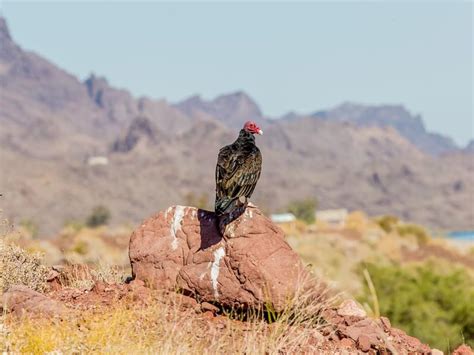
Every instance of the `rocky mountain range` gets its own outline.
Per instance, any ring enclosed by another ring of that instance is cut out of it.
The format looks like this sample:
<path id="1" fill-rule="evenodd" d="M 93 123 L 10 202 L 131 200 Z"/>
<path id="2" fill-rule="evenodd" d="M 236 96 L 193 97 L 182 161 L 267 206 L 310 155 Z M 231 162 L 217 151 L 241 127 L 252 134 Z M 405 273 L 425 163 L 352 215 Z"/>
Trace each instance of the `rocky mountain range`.
<path id="1" fill-rule="evenodd" d="M 457 150 L 455 143 L 451 138 L 444 136 L 440 134 L 427 132 L 421 117 L 410 114 L 403 106 L 395 105 L 368 106 L 349 103 L 344 103 L 334 109 L 316 112 L 311 116 L 323 119 L 354 123 L 358 126 L 393 127 L 400 134 L 421 150 L 432 155 L 437 155 Z"/>
<path id="2" fill-rule="evenodd" d="M 214 170 L 218 149 L 234 140 L 242 123 L 250 119 L 257 120 L 266 134 L 256 139 L 264 157 L 262 177 L 256 190 L 254 202 L 267 212 L 284 211 L 289 202 L 309 197 L 317 198 L 321 209 L 343 207 L 363 210 L 371 214 L 395 214 L 405 219 L 444 229 L 473 228 L 474 164 L 472 150 L 457 148 L 450 138 L 427 132 L 420 117 L 414 116 L 401 106 L 368 106 L 345 104 L 330 110 L 305 115 L 291 114 L 276 120 L 265 117 L 258 105 L 244 92 L 228 93 L 210 101 L 194 96 L 177 104 L 145 97 L 135 98 L 126 90 L 113 87 L 103 78 L 92 75 L 83 82 L 37 54 L 24 50 L 13 41 L 4 19 L 0 18 L 0 191 L 3 195 L 0 200 L 4 216 L 17 223 L 27 220 L 39 225 L 41 234 L 49 234 L 58 230 L 66 221 L 83 219 L 96 205 L 103 204 L 111 210 L 114 223 L 136 222 L 160 208 L 177 203 L 185 204 L 190 195 L 206 197 L 211 207 L 214 193 Z M 90 157 L 105 157 L 100 164 L 92 164 Z"/>

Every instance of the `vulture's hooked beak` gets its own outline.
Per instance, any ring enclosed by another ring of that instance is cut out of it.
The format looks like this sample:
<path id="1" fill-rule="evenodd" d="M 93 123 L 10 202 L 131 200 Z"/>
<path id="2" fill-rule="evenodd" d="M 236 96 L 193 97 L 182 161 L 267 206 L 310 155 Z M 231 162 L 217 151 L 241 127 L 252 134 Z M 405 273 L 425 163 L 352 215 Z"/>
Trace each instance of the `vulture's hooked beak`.
<path id="1" fill-rule="evenodd" d="M 263 131 L 260 129 L 259 128 L 258 133 L 259 135 L 263 135 Z"/>

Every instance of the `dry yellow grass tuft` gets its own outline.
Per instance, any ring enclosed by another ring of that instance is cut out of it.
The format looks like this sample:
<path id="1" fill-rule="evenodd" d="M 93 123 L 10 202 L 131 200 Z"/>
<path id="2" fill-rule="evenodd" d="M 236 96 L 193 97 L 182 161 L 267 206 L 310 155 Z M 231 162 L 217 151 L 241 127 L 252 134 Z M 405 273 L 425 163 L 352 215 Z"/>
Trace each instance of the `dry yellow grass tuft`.
<path id="1" fill-rule="evenodd" d="M 179 353 L 194 354 L 237 353 L 265 354 L 282 352 L 287 353 L 316 352 L 320 351 L 322 336 L 319 331 L 325 325 L 321 313 L 332 305 L 332 300 L 324 294 L 314 297 L 314 289 L 310 292 L 304 291 L 289 303 L 288 311 L 276 316 L 271 323 L 254 313 L 247 314 L 246 321 L 239 321 L 233 317 L 221 316 L 209 319 L 205 314 L 196 314 L 194 310 L 184 310 L 177 298 L 161 296 L 146 306 L 127 302 L 118 303 L 114 308 L 89 310 L 81 313 L 72 313 L 70 317 L 62 320 L 48 319 L 36 319 L 7 317 L 8 332 L 4 337 L 0 350 L 15 353 L 48 353 L 52 352 L 71 353 L 100 353 L 131 354 L 154 353 L 160 354 Z"/>

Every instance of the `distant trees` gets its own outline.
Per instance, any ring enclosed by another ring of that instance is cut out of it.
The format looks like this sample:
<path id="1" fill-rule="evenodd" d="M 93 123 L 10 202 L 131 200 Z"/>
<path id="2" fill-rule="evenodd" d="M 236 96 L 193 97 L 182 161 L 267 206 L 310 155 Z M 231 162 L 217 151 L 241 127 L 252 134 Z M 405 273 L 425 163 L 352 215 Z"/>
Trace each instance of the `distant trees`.
<path id="1" fill-rule="evenodd" d="M 301 220 L 309 224 L 314 223 L 315 221 L 315 214 L 317 207 L 317 201 L 314 197 L 301 200 L 296 200 L 292 202 L 288 205 L 288 211 L 294 214 L 296 218 Z"/>
<path id="2" fill-rule="evenodd" d="M 106 207 L 101 205 L 94 208 L 89 216 L 86 220 L 86 222 L 87 226 L 92 227 L 92 228 L 107 224 L 111 216 L 109 209 Z"/>

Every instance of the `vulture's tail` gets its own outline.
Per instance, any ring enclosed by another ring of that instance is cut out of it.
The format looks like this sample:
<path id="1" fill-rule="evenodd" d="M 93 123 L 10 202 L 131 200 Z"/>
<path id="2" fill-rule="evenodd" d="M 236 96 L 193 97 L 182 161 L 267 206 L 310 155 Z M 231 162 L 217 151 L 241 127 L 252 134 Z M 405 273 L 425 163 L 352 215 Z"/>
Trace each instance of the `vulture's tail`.
<path id="1" fill-rule="evenodd" d="M 216 199 L 215 204 L 215 213 L 219 216 L 230 213 L 231 212 L 238 207 L 239 203 L 239 200 L 235 198 L 223 197 L 219 199 Z"/>

